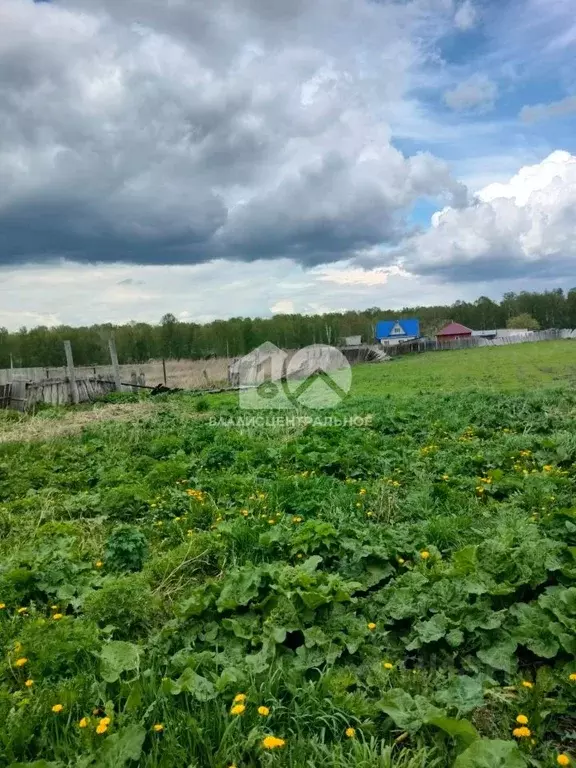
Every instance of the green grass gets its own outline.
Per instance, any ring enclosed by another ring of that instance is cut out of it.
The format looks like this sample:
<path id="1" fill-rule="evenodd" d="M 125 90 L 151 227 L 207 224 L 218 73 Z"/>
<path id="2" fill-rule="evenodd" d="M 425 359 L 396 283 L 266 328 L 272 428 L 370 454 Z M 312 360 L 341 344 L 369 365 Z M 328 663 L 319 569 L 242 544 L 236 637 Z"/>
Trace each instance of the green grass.
<path id="1" fill-rule="evenodd" d="M 26 440 L 0 443 L 0 765 L 46 768 L 267 767 L 464 768 L 554 766 L 560 753 L 575 754 L 576 739 L 576 575 L 576 396 L 571 385 L 574 367 L 570 341 L 426 355 L 355 368 L 352 393 L 335 412 L 336 416 L 371 415 L 369 426 L 242 425 L 235 396 L 208 397 L 208 411 L 184 394 L 134 406 L 132 421 L 85 421 L 82 433 L 50 437 L 49 428 L 28 430 Z M 55 410 L 19 422 L 5 415 L 2 429 L 62 423 L 71 416 Z M 530 738 L 513 738 L 519 714 L 529 718 Z M 243 712 L 230 713 L 237 693 L 246 695 Z M 266 751 L 262 741 L 273 734 L 284 746 Z"/>
<path id="2" fill-rule="evenodd" d="M 400 394 L 438 391 L 449 392 L 472 388 L 501 390 L 510 390 L 576 382 L 576 345 L 570 340 L 520 344 L 497 347 L 484 347 L 465 350 L 432 352 L 395 358 L 388 364 L 366 364 L 355 367 L 353 375 L 353 394 L 380 396 L 385 393 Z"/>

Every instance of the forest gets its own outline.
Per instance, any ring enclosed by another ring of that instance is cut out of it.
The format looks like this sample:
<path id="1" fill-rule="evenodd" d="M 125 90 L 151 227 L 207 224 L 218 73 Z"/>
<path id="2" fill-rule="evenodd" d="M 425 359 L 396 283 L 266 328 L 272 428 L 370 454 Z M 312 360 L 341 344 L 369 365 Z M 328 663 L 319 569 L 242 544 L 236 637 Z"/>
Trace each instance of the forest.
<path id="1" fill-rule="evenodd" d="M 419 317 L 423 335 L 431 335 L 448 321 L 455 321 L 477 330 L 506 327 L 511 318 L 527 313 L 543 328 L 576 328 L 576 287 L 566 292 L 560 289 L 540 293 L 536 292 L 505 293 L 499 303 L 483 295 L 473 302 L 458 301 L 451 305 L 405 307 L 401 311 L 375 307 L 360 311 L 316 315 L 284 314 L 266 318 L 252 318 L 236 317 L 204 324 L 181 322 L 172 314 L 165 314 L 158 324 L 131 322 L 123 325 L 103 324 L 74 328 L 69 326 L 24 328 L 12 333 L 0 326 L 0 368 L 14 367 L 57 366 L 64 364 L 63 339 L 72 340 L 76 365 L 104 364 L 108 362 L 108 340 L 111 334 L 115 337 L 121 363 L 139 363 L 154 359 L 200 358 L 243 355 L 266 340 L 285 348 L 297 348 L 314 343 L 337 344 L 343 336 L 361 334 L 364 342 L 373 341 L 376 321 L 386 318 Z"/>

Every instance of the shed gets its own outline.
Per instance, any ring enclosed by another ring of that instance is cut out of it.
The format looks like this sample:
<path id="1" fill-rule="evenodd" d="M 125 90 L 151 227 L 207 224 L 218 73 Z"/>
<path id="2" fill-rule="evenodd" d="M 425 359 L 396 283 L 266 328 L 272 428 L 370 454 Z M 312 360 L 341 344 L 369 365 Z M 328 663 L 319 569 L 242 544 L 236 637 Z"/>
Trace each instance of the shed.
<path id="1" fill-rule="evenodd" d="M 451 322 L 437 333 L 436 337 L 438 342 L 449 341 L 457 339 L 471 337 L 473 332 L 471 329 L 459 323 Z"/>
<path id="2" fill-rule="evenodd" d="M 419 320 L 415 318 L 407 318 L 409 319 L 388 320 L 384 320 L 377 322 L 375 332 L 376 341 L 385 346 L 392 346 L 400 343 L 417 339 L 420 337 L 420 331 Z"/>

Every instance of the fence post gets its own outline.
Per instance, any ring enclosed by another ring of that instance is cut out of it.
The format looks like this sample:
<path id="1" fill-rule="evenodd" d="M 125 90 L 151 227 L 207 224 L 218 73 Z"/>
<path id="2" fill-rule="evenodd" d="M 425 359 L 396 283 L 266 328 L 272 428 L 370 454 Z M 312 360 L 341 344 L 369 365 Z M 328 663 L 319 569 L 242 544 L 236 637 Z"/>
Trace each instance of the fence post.
<path id="1" fill-rule="evenodd" d="M 117 353 L 114 336 L 111 336 L 109 340 L 109 348 L 111 360 L 116 391 L 121 391 L 122 389 L 120 370 Z"/>
<path id="2" fill-rule="evenodd" d="M 69 381 L 72 403 L 76 405 L 79 403 L 79 395 L 75 375 L 71 341 L 64 341 L 65 354 L 66 356 L 67 373 Z"/>
<path id="3" fill-rule="evenodd" d="M 167 383 L 166 364 L 166 362 L 164 358 L 162 359 L 163 375 L 164 384 L 166 387 Z"/>
<path id="4" fill-rule="evenodd" d="M 134 370 L 131 374 L 131 387 L 132 393 L 137 393 L 138 391 L 138 386 L 137 388 L 138 380 L 137 374 Z"/>

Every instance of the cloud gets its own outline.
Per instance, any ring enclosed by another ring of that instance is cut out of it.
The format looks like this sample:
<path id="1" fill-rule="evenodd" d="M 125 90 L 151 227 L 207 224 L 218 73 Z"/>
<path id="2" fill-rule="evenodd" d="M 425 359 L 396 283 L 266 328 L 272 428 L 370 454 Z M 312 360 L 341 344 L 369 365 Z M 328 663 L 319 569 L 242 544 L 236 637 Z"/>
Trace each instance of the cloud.
<path id="1" fill-rule="evenodd" d="M 491 79 L 484 75 L 480 74 L 476 74 L 458 84 L 453 90 L 447 91 L 444 95 L 444 101 L 450 108 L 456 111 L 466 111 L 470 110 L 480 112 L 487 112 L 493 108 L 498 94 L 498 90 L 496 85 Z"/>
<path id="2" fill-rule="evenodd" d="M 576 112 L 576 96 L 570 96 L 561 100 L 545 104 L 532 105 L 523 107 L 520 113 L 520 117 L 524 122 L 531 123 L 555 117 L 562 117 Z"/>
<path id="3" fill-rule="evenodd" d="M 282 299 L 277 301 L 274 305 L 270 307 L 270 311 L 274 314 L 294 314 L 295 310 L 294 301 L 286 299 Z"/>
<path id="4" fill-rule="evenodd" d="M 447 164 L 426 153 L 406 158 L 392 143 L 386 117 L 387 105 L 401 102 L 429 44 L 438 37 L 451 7 L 445 0 L 410 0 L 401 4 L 354 0 L 261 0 L 170 3 L 147 0 L 69 0 L 38 4 L 23 0 L 2 0 L 0 35 L 0 227 L 4 241 L 0 260 L 9 263 L 37 262 L 60 256 L 79 261 L 187 264 L 222 258 L 244 260 L 290 258 L 307 265 L 335 261 L 378 242 L 398 242 L 405 233 L 403 215 L 420 195 L 461 203 L 466 191 L 451 176 Z"/>
<path id="5" fill-rule="evenodd" d="M 464 0 L 464 1 L 457 10 L 454 17 L 455 26 L 462 31 L 467 31 L 473 28 L 477 23 L 479 16 L 478 12 L 474 4 L 469 0 Z"/>
<path id="6" fill-rule="evenodd" d="M 559 278 L 573 274 L 576 255 L 576 240 L 573 235 L 576 218 L 576 157 L 565 151 L 555 151 L 538 164 L 524 167 L 506 183 L 492 184 L 480 191 L 474 203 L 459 210 L 449 207 L 434 215 L 431 229 L 406 240 L 402 247 L 393 254 L 411 272 L 423 275 L 435 275 L 451 281 L 492 280 L 525 276 Z"/>

